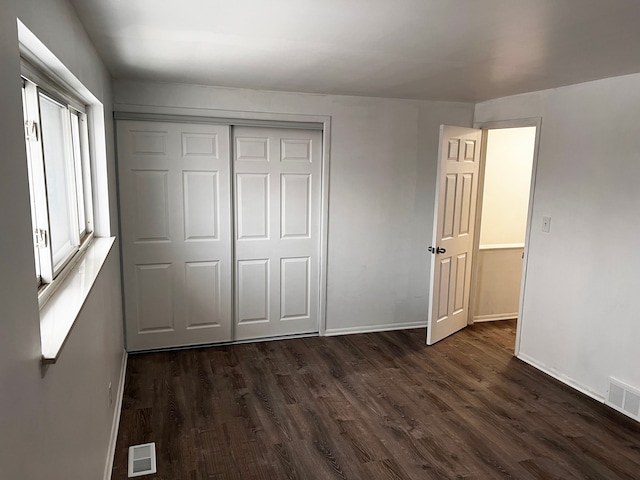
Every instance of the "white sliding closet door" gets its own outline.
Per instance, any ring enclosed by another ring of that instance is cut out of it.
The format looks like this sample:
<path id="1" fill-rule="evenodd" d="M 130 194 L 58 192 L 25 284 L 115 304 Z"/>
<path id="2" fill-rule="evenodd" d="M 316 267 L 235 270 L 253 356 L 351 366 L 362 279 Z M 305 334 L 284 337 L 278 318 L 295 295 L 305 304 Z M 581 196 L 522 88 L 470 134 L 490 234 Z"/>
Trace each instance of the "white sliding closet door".
<path id="1" fill-rule="evenodd" d="M 235 340 L 318 332 L 321 177 L 322 132 L 290 129 L 234 127 L 235 245 Z"/>
<path id="2" fill-rule="evenodd" d="M 231 340 L 232 258 L 231 229 L 231 204 L 229 143 L 230 131 L 228 126 L 161 122 L 117 121 L 119 183 L 127 346 L 129 351 L 217 342 Z"/>

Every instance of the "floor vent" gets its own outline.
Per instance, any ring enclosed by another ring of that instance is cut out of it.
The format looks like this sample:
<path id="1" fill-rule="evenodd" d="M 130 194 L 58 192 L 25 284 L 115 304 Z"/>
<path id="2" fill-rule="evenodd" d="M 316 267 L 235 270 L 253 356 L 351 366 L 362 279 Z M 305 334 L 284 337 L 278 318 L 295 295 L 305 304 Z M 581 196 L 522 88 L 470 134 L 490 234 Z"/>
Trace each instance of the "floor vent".
<path id="1" fill-rule="evenodd" d="M 616 379 L 610 377 L 610 383 L 607 398 L 607 404 L 615 409 L 636 420 L 640 421 L 640 390 L 639 390 Z"/>
<path id="2" fill-rule="evenodd" d="M 149 443 L 147 444 L 142 444 L 129 447 L 128 456 L 128 478 L 135 477 L 156 473 L 156 458 L 155 443 Z"/>

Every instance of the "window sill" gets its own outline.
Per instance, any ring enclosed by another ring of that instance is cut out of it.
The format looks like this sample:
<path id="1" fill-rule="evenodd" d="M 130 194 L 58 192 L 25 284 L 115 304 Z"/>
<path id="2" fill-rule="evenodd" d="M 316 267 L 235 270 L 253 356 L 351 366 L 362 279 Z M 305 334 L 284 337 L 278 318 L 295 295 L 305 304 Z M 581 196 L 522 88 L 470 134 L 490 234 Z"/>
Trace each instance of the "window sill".
<path id="1" fill-rule="evenodd" d="M 40 324 L 42 355 L 42 362 L 50 364 L 56 362 L 64 345 L 83 306 L 115 241 L 115 237 L 107 238 L 94 238 L 81 259 L 72 269 L 40 311 Z"/>
<path id="2" fill-rule="evenodd" d="M 38 294 L 39 308 L 42 311 L 48 300 L 54 296 L 60 285 L 62 285 L 68 274 L 74 271 L 75 266 L 83 259 L 86 252 L 93 241 L 93 234 L 91 233 L 84 239 L 83 239 L 78 251 L 72 252 L 64 263 L 63 267 L 58 274 L 58 275 L 51 283 L 40 285 Z"/>

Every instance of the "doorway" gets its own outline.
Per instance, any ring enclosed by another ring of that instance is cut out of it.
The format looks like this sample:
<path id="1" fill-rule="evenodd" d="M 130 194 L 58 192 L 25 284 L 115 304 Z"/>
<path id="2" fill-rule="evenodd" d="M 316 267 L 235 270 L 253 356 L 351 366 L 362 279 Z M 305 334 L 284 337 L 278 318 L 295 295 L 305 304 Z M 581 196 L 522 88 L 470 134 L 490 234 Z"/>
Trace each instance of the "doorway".
<path id="1" fill-rule="evenodd" d="M 473 323 L 490 321 L 513 320 L 519 321 L 525 253 L 536 141 L 536 125 L 506 128 L 492 128 L 485 130 L 485 152 L 480 179 L 477 213 L 477 230 L 476 234 L 473 291 L 471 302 L 470 319 Z"/>
<path id="2" fill-rule="evenodd" d="M 516 190 L 527 205 L 524 217 L 524 238 L 486 245 L 500 248 L 510 246 L 520 249 L 520 281 L 513 280 L 508 284 L 512 287 L 519 286 L 518 317 L 523 310 L 527 260 L 528 256 L 527 239 L 530 235 L 536 165 L 541 118 L 484 123 L 473 128 L 444 125 L 440 127 L 439 155 L 434 212 L 434 223 L 432 243 L 427 249 L 431 254 L 431 275 L 426 343 L 431 346 L 474 322 L 477 275 L 477 256 L 479 252 L 482 210 L 479 206 L 483 198 L 483 181 L 486 147 L 490 130 L 512 130 L 521 127 L 532 127 L 533 142 L 529 142 L 530 159 L 528 184 Z M 502 179 L 508 186 L 501 189 L 511 190 L 511 175 L 499 167 L 497 172 L 503 172 Z M 515 354 L 519 351 L 522 318 L 517 324 Z M 511 316 L 515 312 L 494 312 L 492 319 L 498 319 L 498 313 L 505 313 Z M 508 204 L 513 200 L 507 199 L 497 204 Z M 521 147 L 516 145 L 510 149 L 519 151 Z M 506 214 L 498 212 L 498 217 L 502 218 Z"/>

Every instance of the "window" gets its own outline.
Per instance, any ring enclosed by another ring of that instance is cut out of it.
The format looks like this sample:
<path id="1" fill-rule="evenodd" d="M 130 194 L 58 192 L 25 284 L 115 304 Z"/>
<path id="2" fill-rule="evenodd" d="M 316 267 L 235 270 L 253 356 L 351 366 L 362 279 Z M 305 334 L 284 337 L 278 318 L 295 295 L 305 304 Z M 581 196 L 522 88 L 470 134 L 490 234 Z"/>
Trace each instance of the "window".
<path id="1" fill-rule="evenodd" d="M 22 93 L 31 205 L 35 267 L 35 273 L 41 293 L 58 278 L 64 277 L 65 267 L 73 265 L 92 237 L 92 221 L 93 215 L 87 119 L 85 108 L 71 93 L 61 89 L 38 73 L 34 73 L 28 65 L 23 65 L 23 84 Z"/>

